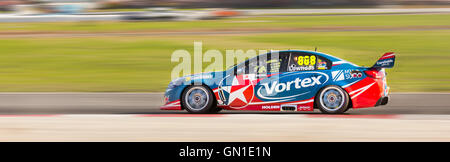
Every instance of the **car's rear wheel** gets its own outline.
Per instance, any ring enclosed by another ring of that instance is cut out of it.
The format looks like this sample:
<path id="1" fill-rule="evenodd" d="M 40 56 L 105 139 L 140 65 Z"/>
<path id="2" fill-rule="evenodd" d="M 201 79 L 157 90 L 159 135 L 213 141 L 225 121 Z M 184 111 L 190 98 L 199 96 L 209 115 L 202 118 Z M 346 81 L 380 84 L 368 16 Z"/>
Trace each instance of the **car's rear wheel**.
<path id="1" fill-rule="evenodd" d="M 345 90 L 344 90 L 338 86 L 330 85 L 332 86 L 327 86 L 320 90 L 315 99 L 316 105 L 322 113 L 333 114 L 340 114 L 345 112 L 348 108 L 349 101 L 349 97 Z"/>
<path id="2" fill-rule="evenodd" d="M 206 87 L 202 85 L 194 85 L 186 88 L 183 93 L 181 99 L 183 108 L 187 110 L 188 112 L 193 113 L 215 113 L 219 111 L 216 104 L 215 105 L 214 97 L 211 91 Z"/>

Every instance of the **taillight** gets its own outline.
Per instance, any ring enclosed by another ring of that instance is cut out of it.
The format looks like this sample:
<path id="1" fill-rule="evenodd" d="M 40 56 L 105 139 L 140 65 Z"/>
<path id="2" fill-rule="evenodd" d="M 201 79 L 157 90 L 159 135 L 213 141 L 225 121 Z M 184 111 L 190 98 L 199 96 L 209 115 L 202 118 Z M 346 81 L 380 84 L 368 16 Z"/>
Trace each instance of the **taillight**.
<path id="1" fill-rule="evenodd" d="M 383 78 L 384 76 L 384 72 L 383 70 L 377 71 L 379 70 L 368 70 L 364 72 L 366 73 L 366 75 L 372 78 L 379 79 Z"/>

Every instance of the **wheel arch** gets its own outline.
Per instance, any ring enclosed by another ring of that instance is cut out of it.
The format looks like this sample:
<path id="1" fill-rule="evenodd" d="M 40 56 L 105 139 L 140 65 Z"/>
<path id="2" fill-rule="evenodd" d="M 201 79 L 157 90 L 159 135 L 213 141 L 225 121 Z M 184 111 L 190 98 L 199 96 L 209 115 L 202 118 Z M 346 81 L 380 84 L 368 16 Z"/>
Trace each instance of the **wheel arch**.
<path id="1" fill-rule="evenodd" d="M 339 85 L 331 84 L 329 85 L 327 85 L 320 88 L 316 93 L 314 97 L 313 106 L 314 109 L 317 109 L 318 108 L 316 100 L 318 99 L 318 96 L 321 91 L 325 88 L 329 86 L 336 86 L 344 90 L 344 91 L 348 97 L 349 101 L 347 108 L 348 110 L 348 108 L 352 108 L 353 107 L 353 103 L 352 99 L 349 94 L 349 93 L 346 89 Z"/>
<path id="2" fill-rule="evenodd" d="M 344 87 L 337 85 L 344 90 L 344 93 L 345 91 L 349 99 L 349 103 L 348 104 L 347 109 L 352 108 L 353 108 L 353 99 L 351 98 L 349 93 L 347 89 L 343 88 Z"/>
<path id="3" fill-rule="evenodd" d="M 183 101 L 182 103 L 183 97 L 183 95 L 188 88 L 195 85 L 200 85 L 205 87 L 209 90 L 213 97 L 213 103 L 216 104 L 217 104 L 217 99 L 212 89 L 206 84 L 202 82 L 197 82 L 197 84 L 193 82 L 192 81 L 189 85 L 185 86 L 181 92 L 179 97 L 180 99 L 181 110 L 184 110 L 185 109 L 183 105 L 184 103 Z"/>

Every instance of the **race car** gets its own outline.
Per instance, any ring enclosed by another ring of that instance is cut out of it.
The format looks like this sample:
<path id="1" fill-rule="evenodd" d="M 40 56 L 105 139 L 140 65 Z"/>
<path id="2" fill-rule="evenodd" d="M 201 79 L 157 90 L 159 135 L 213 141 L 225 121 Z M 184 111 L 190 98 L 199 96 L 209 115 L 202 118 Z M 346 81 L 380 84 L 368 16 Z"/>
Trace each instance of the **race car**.
<path id="1" fill-rule="evenodd" d="M 387 84 L 385 68 L 393 68 L 396 55 L 392 52 L 385 53 L 372 67 L 363 67 L 327 54 L 313 51 L 297 50 L 287 50 L 262 54 L 247 60 L 224 71 L 203 73 L 185 76 L 174 80 L 170 83 L 164 95 L 165 105 L 160 108 L 164 110 L 186 110 L 191 113 L 216 113 L 223 109 L 230 110 L 284 111 L 313 111 L 318 108 L 322 113 L 333 114 L 345 113 L 350 107 L 354 109 L 387 105 L 389 98 L 389 88 Z"/>

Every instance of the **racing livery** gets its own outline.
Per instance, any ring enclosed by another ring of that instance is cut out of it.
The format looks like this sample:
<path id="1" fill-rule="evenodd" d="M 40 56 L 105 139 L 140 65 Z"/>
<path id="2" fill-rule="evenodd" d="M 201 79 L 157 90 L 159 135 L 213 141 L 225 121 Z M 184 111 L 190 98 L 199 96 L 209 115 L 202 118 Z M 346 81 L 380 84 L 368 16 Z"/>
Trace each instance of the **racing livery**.
<path id="1" fill-rule="evenodd" d="M 392 52 L 386 53 L 371 67 L 362 67 L 330 55 L 318 52 L 298 50 L 288 50 L 266 53 L 247 60 L 224 71 L 197 74 L 186 76 L 173 80 L 169 85 L 165 93 L 165 105 L 160 108 L 166 110 L 186 110 L 192 113 L 214 113 L 223 109 L 232 110 L 291 111 L 312 111 L 317 108 L 324 113 L 343 113 L 350 108 L 361 108 L 378 106 L 387 104 L 389 89 L 387 85 L 385 68 L 393 68 L 396 55 Z"/>

